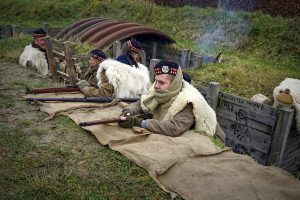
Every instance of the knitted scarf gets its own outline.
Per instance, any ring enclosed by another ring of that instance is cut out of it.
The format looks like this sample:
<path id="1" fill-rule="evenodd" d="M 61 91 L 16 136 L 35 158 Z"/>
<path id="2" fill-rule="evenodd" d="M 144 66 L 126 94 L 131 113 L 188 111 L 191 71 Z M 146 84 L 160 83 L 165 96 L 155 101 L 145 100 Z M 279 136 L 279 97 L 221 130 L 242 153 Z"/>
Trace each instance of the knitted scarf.
<path id="1" fill-rule="evenodd" d="M 177 73 L 170 86 L 168 90 L 158 90 L 154 89 L 155 82 L 149 89 L 147 94 L 142 96 L 141 101 L 142 99 L 142 107 L 145 112 L 150 112 L 152 113 L 157 107 L 157 106 L 165 103 L 169 101 L 181 91 L 182 87 L 183 78 L 182 77 L 182 73 L 181 69 L 178 69 Z"/>

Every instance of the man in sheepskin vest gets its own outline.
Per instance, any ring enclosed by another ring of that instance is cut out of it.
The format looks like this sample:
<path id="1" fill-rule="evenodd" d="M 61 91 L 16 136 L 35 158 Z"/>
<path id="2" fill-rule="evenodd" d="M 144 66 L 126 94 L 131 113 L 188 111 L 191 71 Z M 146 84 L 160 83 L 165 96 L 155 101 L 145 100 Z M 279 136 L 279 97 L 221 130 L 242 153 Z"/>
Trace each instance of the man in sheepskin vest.
<path id="1" fill-rule="evenodd" d="M 19 64 L 26 67 L 27 66 L 32 66 L 36 68 L 38 72 L 45 76 L 46 75 L 47 75 L 49 71 L 48 66 L 48 61 L 46 56 L 45 43 L 44 39 L 43 38 L 48 35 L 47 34 L 43 29 L 38 29 L 34 31 L 33 36 L 33 40 L 31 44 L 27 45 L 24 49 L 24 50 L 20 56 L 19 60 Z"/>
<path id="2" fill-rule="evenodd" d="M 152 132 L 169 136 L 178 136 L 189 129 L 194 128 L 196 132 L 203 133 L 212 136 L 215 134 L 216 126 L 217 124 L 216 115 L 213 109 L 209 106 L 204 98 L 197 89 L 190 84 L 183 80 L 182 70 L 178 64 L 173 62 L 161 61 L 154 67 L 155 81 L 148 91 L 147 94 L 142 96 L 140 101 L 131 104 L 122 112 L 120 126 L 126 128 L 131 128 L 134 126 L 138 126 L 146 129 Z M 153 119 L 144 119 L 137 116 L 145 113 L 150 113 L 153 115 Z"/>
<path id="3" fill-rule="evenodd" d="M 105 54 L 101 50 L 95 49 L 91 51 L 90 52 L 90 56 L 88 61 L 89 65 L 89 69 L 88 70 L 85 74 L 84 76 L 84 80 L 85 80 L 91 85 L 89 86 L 98 87 L 98 80 L 96 77 L 97 71 L 100 63 L 106 59 L 107 58 Z"/>
<path id="4" fill-rule="evenodd" d="M 103 54 L 101 58 L 104 59 L 100 63 L 97 72 L 96 77 L 98 82 L 97 84 L 98 88 L 92 86 L 85 80 L 79 81 L 77 84 L 84 95 L 88 97 L 104 97 L 127 98 L 139 98 L 141 95 L 146 94 L 147 88 L 150 82 L 148 69 L 144 65 L 138 64 L 136 68 L 122 63 L 115 60 L 109 59 L 104 60 L 107 57 Z"/>

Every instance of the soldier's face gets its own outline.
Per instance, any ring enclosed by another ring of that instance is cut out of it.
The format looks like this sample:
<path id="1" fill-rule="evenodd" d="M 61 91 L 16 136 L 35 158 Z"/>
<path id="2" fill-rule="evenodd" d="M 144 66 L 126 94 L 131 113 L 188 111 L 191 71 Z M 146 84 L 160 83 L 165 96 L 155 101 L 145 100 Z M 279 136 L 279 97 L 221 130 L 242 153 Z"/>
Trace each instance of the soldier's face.
<path id="1" fill-rule="evenodd" d="M 131 52 L 131 55 L 136 62 L 137 60 L 139 55 L 137 53 Z"/>
<path id="2" fill-rule="evenodd" d="M 90 57 L 88 61 L 89 62 L 89 66 L 91 70 L 95 70 L 98 69 L 98 65 L 100 64 L 100 61 L 92 57 Z"/>
<path id="3" fill-rule="evenodd" d="M 35 38 L 34 41 L 34 43 L 40 47 L 40 48 L 45 49 L 45 42 L 44 38 Z"/>
<path id="4" fill-rule="evenodd" d="M 172 80 L 172 78 L 167 74 L 159 74 L 161 75 L 156 75 L 155 78 L 155 83 L 154 87 L 155 89 L 164 90 L 168 90 L 171 84 Z"/>

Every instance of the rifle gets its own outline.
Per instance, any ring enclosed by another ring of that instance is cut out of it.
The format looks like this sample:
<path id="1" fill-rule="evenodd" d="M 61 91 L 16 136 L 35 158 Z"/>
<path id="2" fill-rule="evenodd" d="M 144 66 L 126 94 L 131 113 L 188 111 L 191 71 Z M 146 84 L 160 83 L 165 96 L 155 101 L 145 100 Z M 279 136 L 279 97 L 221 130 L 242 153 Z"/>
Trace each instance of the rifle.
<path id="1" fill-rule="evenodd" d="M 80 91 L 80 89 L 76 86 L 67 86 L 65 87 L 56 87 L 44 88 L 40 88 L 28 89 L 26 92 L 26 94 L 33 94 L 48 93 L 52 93 L 67 92 L 71 92 Z"/>
<path id="2" fill-rule="evenodd" d="M 79 123 L 79 126 L 89 126 L 103 124 L 117 122 L 123 121 L 121 120 L 121 116 L 118 117 L 112 118 L 106 118 L 99 120 L 91 121 L 83 122 Z M 143 115 L 144 114 L 139 114 L 137 115 L 133 115 L 137 117 L 142 117 Z"/>
<path id="3" fill-rule="evenodd" d="M 139 100 L 138 98 L 122 98 L 104 97 L 92 97 L 74 98 L 67 98 L 61 97 L 63 98 L 27 98 L 26 100 L 30 102 L 35 101 L 53 101 L 70 102 L 93 102 L 102 103 L 111 102 L 116 99 L 119 99 L 120 101 L 127 102 L 135 102 Z"/>
<path id="4" fill-rule="evenodd" d="M 115 117 L 117 118 L 107 118 L 100 120 L 91 121 L 83 122 L 79 123 L 79 126 L 88 126 L 102 124 L 117 122 L 120 122 L 121 121 L 120 117 Z"/>

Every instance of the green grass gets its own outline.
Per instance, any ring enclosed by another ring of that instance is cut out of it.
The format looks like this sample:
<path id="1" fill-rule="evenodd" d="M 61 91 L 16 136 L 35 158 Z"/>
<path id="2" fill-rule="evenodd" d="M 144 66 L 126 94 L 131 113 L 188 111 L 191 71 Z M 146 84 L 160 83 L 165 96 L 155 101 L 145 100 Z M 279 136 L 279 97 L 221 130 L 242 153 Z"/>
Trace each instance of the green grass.
<path id="1" fill-rule="evenodd" d="M 62 28 L 83 18 L 98 16 L 140 23 L 160 30 L 175 39 L 177 43 L 172 48 L 187 48 L 195 51 L 213 53 L 222 50 L 225 63 L 204 66 L 198 69 L 189 70 L 195 83 L 205 85 L 212 80 L 221 83 L 221 90 L 231 94 L 249 98 L 255 94 L 261 93 L 271 97 L 273 89 L 286 77 L 300 78 L 300 18 L 287 19 L 280 17 L 271 17 L 258 12 L 252 13 L 239 12 L 228 14 L 225 27 L 224 15 L 221 11 L 210 8 L 204 9 L 188 7 L 176 8 L 162 7 L 140 0 L 130 0 L 126 1 L 116 0 L 99 1 L 95 0 L 53 0 L 49 1 L 35 0 L 2 0 L 0 6 L 0 26 L 8 24 L 16 24 L 26 27 L 39 27 L 44 22 L 49 22 L 50 28 L 57 27 Z M 12 68 L 3 74 L 1 82 L 7 90 L 1 90 L 0 113 L 1 120 L 8 119 L 7 123 L 0 121 L 1 138 L 0 143 L 0 188 L 1 198 L 8 199 L 160 199 L 169 199 L 168 195 L 162 191 L 150 177 L 145 170 L 137 166 L 122 155 L 102 145 L 89 133 L 79 128 L 69 118 L 62 116 L 56 116 L 53 120 L 46 122 L 40 122 L 48 115 L 34 110 L 34 106 L 28 105 L 19 99 L 21 91 L 27 88 L 56 86 L 58 84 L 46 79 L 42 79 L 28 69 L 22 68 L 15 69 L 11 62 L 17 63 L 20 54 L 25 46 L 31 42 L 31 36 L 21 35 L 16 37 L 0 40 L 0 60 Z M 227 39 L 221 41 L 216 45 L 206 40 L 203 45 L 200 40 L 207 34 L 212 35 L 223 28 Z M 87 54 L 93 46 L 78 43 L 71 43 L 76 54 Z M 11 76 L 17 76 L 19 79 L 9 80 Z"/>
<path id="2" fill-rule="evenodd" d="M 273 89 L 286 77 L 300 78 L 300 18 L 294 18 L 288 19 L 280 17 L 272 17 L 258 12 L 250 13 L 242 12 L 227 12 L 225 21 L 225 12 L 210 8 L 205 9 L 185 6 L 180 8 L 163 7 L 141 0 L 119 1 L 121 0 L 99 1 L 95 0 L 51 1 L 43 2 L 43 8 L 39 7 L 40 0 L 26 1 L 6 0 L 0 5 L 0 9 L 8 11 L 0 14 L 1 18 L 0 24 L 12 23 L 27 26 L 38 26 L 46 20 L 53 27 L 63 27 L 83 18 L 98 16 L 140 23 L 160 30 L 175 39 L 177 43 L 174 48 L 187 48 L 194 51 L 210 53 L 214 55 L 221 50 L 225 61 L 223 64 L 209 65 L 197 70 L 189 70 L 195 83 L 205 85 L 210 81 L 217 81 L 221 83 L 221 90 L 247 98 L 259 93 L 271 97 Z M 4 59 L 16 60 L 26 43 L 30 42 L 30 36 L 22 36 L 7 40 L 1 40 L 0 57 Z M 86 54 L 94 47 L 76 42 L 72 46 L 76 54 Z M 210 36 L 216 34 L 217 38 L 222 37 L 216 45 Z M 14 15 L 8 14 L 10 10 L 16 11 Z M 80 65 L 86 65 L 85 61 L 80 61 Z M 30 16 L 24 20 L 25 16 Z"/>

